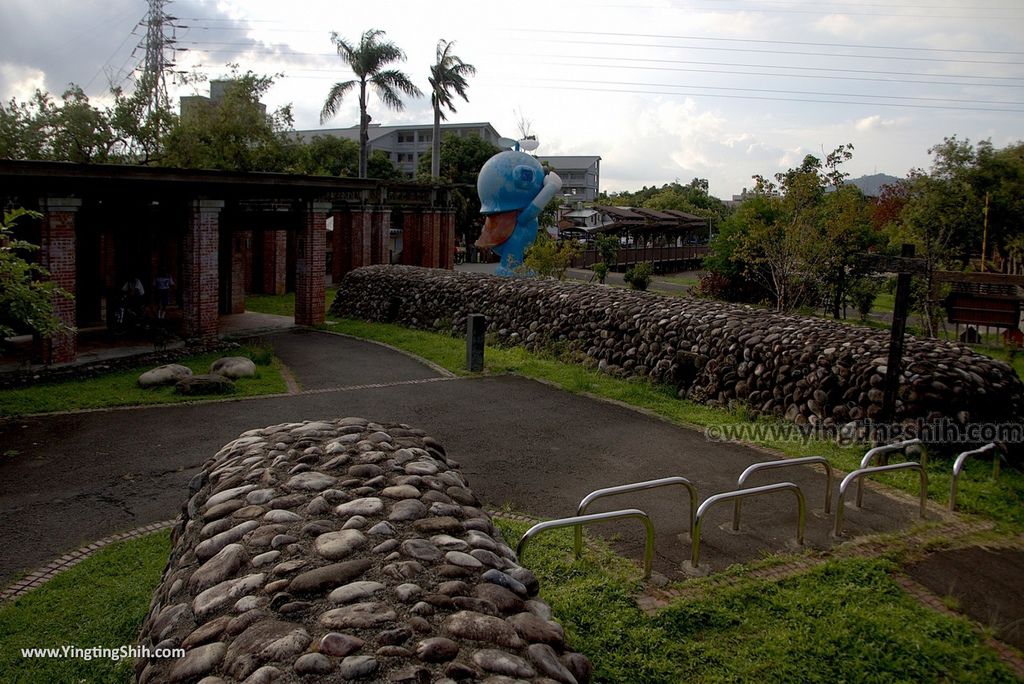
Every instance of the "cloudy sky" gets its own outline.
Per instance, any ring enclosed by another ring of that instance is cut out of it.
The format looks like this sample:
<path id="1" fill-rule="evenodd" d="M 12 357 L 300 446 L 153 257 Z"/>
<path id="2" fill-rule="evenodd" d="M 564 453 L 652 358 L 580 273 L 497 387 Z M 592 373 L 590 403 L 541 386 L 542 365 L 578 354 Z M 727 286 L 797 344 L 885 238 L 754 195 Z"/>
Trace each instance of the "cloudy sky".
<path id="1" fill-rule="evenodd" d="M 524 119 L 542 142 L 538 154 L 593 154 L 602 156 L 602 189 L 617 190 L 708 177 L 712 194 L 726 198 L 749 185 L 752 173 L 771 174 L 849 141 L 857 148 L 848 169 L 854 176 L 882 172 L 899 176 L 930 163 L 926 149 L 953 134 L 1002 146 L 1024 138 L 1024 3 L 1019 0 L 567 0 L 557 2 L 460 0 L 350 2 L 343 0 L 173 0 L 166 9 L 174 18 L 177 68 L 215 78 L 227 74 L 229 62 L 262 74 L 280 74 L 265 101 L 271 107 L 292 103 L 296 129 L 320 128 L 319 112 L 332 82 L 349 79 L 329 40 L 331 30 L 353 41 L 367 28 L 380 28 L 409 55 L 403 68 L 424 91 L 438 38 L 456 41 L 456 53 L 479 70 L 470 83 L 470 100 L 449 117 L 454 122 L 490 121 L 502 135 L 513 137 Z M 6 32 L 0 48 L 0 98 L 25 98 L 38 88 L 58 93 L 74 81 L 100 102 L 112 82 L 120 85 L 143 58 L 145 0 L 2 0 L 0 22 Z M 429 99 L 410 100 L 404 112 L 391 112 L 374 100 L 370 113 L 379 124 L 430 122 Z M 353 126 L 357 119 L 355 98 L 326 126 Z M 202 85 L 172 88 L 172 95 L 206 92 Z"/>

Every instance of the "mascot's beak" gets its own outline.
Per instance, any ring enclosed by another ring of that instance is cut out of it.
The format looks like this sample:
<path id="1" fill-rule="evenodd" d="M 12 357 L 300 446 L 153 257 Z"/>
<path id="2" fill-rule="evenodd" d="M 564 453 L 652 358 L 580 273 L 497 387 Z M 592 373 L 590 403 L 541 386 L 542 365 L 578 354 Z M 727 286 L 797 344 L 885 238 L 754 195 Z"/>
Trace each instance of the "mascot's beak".
<path id="1" fill-rule="evenodd" d="M 486 215 L 483 229 L 475 244 L 478 248 L 489 248 L 505 243 L 515 230 L 518 211 L 513 210 L 496 214 Z"/>

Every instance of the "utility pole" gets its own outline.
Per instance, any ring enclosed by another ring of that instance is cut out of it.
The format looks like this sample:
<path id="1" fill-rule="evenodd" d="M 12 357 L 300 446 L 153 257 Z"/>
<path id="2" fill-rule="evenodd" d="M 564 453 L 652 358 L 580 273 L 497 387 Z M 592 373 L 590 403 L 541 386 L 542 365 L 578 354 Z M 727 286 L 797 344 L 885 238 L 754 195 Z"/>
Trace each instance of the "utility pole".
<path id="1" fill-rule="evenodd" d="M 990 193 L 986 191 L 985 200 L 985 204 L 983 212 L 984 218 L 983 239 L 981 259 L 981 272 L 985 272 L 986 268 L 987 237 L 989 209 Z"/>

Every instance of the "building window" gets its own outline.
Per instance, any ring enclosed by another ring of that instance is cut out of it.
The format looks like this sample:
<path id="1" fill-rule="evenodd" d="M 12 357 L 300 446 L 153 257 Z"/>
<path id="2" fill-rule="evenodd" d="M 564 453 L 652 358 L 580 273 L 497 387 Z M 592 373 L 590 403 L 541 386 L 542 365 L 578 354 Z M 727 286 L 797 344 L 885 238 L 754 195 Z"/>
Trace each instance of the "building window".
<path id="1" fill-rule="evenodd" d="M 419 141 L 428 143 L 432 142 L 432 131 L 422 131 L 418 133 L 419 137 Z"/>
<path id="2" fill-rule="evenodd" d="M 402 143 L 415 143 L 415 133 L 411 132 L 399 132 L 397 135 L 397 142 L 401 144 Z"/>

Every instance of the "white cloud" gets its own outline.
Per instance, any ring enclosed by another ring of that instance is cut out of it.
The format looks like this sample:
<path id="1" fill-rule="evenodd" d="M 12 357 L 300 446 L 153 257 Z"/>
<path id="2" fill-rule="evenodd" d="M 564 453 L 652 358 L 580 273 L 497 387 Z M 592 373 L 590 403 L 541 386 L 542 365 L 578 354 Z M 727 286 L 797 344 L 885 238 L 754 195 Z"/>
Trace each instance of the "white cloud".
<path id="1" fill-rule="evenodd" d="M 0 93 L 4 94 L 4 101 L 12 98 L 22 101 L 30 99 L 37 89 L 43 91 L 47 89 L 45 72 L 40 69 L 28 66 L 5 63 L 0 63 Z"/>

